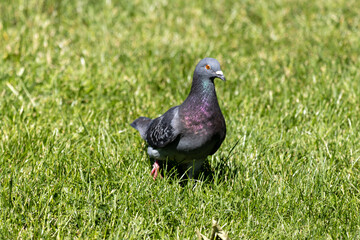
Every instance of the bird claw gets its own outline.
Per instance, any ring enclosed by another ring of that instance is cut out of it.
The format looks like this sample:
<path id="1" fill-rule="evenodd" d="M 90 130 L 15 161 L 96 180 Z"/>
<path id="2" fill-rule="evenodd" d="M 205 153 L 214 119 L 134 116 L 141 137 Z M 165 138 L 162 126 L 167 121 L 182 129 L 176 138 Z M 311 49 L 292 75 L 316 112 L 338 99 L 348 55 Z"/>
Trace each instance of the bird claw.
<path id="1" fill-rule="evenodd" d="M 160 164 L 159 166 L 157 159 L 153 165 L 153 168 L 151 172 L 151 175 L 155 175 L 153 177 L 154 180 L 156 180 L 157 176 L 160 175 L 161 180 L 163 177 L 162 178 L 161 174 L 159 174 Z"/>

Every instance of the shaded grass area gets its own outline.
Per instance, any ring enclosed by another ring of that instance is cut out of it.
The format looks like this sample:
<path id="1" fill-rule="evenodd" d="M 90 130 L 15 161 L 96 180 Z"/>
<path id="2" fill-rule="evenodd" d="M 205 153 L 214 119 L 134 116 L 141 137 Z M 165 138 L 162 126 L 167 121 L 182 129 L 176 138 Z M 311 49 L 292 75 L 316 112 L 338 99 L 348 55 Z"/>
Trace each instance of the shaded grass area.
<path id="1" fill-rule="evenodd" d="M 288 0 L 266 1 L 221 1 L 214 3 L 195 1 L 132 1 L 5 1 L 0 3 L 0 238 L 43 238 L 58 237 L 140 239 L 196 239 L 195 229 L 209 236 L 212 217 L 216 219 L 232 239 L 302 239 L 359 238 L 360 176 L 360 123 L 359 40 L 360 8 L 356 1 L 302 1 Z M 149 175 L 150 162 L 146 155 L 144 142 L 128 124 L 140 115 L 154 117 L 184 100 L 190 89 L 192 73 L 197 62 L 206 56 L 218 58 L 228 82 L 216 82 L 218 98 L 227 123 L 228 135 L 221 148 L 209 161 L 208 165 L 213 175 L 213 180 L 189 182 L 183 188 L 176 179 L 168 178 L 154 182 Z"/>

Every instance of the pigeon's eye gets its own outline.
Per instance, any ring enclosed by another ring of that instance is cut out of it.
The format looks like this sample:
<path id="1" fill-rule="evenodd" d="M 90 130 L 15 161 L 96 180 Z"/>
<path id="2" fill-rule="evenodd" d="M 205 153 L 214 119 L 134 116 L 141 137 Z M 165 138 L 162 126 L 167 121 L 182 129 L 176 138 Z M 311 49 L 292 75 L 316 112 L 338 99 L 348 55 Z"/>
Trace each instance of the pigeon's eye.
<path id="1" fill-rule="evenodd" d="M 210 65 L 206 65 L 205 67 L 207 70 L 211 69 Z"/>

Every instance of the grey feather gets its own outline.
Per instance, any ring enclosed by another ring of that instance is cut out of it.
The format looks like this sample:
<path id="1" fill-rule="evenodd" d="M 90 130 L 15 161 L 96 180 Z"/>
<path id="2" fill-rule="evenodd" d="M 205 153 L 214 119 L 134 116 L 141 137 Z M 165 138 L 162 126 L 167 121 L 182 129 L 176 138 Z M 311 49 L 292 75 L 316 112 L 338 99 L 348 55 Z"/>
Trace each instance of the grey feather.
<path id="1" fill-rule="evenodd" d="M 148 128 L 151 123 L 152 119 L 145 117 L 139 117 L 139 118 L 132 122 L 130 125 L 137 130 L 138 130 L 141 136 L 145 141 L 146 139 L 146 133 Z"/>

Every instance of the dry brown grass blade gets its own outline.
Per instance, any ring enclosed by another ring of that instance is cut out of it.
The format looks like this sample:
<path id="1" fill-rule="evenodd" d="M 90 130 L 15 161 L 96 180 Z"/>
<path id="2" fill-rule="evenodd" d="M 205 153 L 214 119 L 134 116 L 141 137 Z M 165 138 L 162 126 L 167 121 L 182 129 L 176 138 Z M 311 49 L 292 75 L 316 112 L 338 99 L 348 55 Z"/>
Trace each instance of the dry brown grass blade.
<path id="1" fill-rule="evenodd" d="M 196 234 L 197 234 L 199 240 L 213 240 L 217 239 L 226 240 L 230 240 L 230 239 L 227 234 L 220 226 L 215 220 L 212 220 L 212 233 L 210 239 L 200 233 L 199 230 L 196 230 Z"/>

